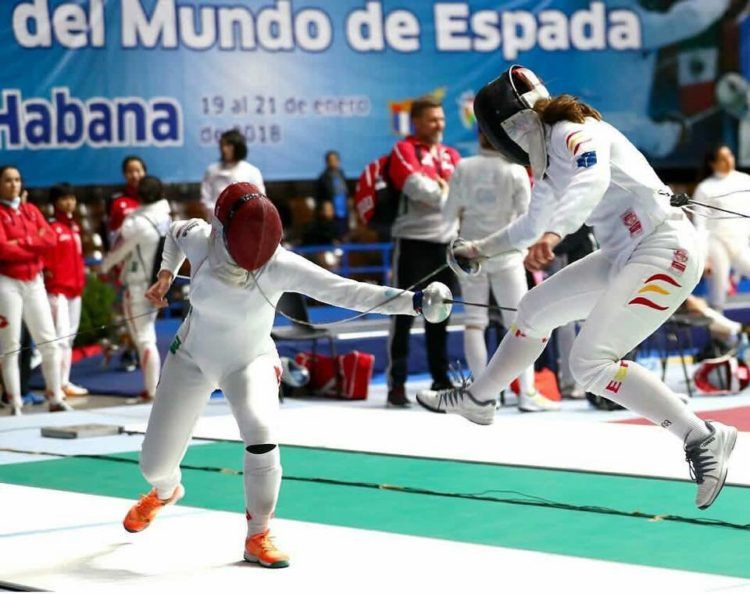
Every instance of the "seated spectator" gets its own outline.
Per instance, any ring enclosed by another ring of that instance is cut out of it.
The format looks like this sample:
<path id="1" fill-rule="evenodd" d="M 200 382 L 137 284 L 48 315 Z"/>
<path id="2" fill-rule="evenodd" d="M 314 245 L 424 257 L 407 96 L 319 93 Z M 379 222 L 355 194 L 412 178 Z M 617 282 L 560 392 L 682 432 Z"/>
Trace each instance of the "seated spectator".
<path id="1" fill-rule="evenodd" d="M 37 207 L 27 202 L 22 187 L 22 179 L 18 168 L 3 165 L 0 169 L 0 313 L 0 348 L 2 352 L 2 374 L 4 386 L 11 405 L 11 414 L 20 416 L 22 407 L 19 362 L 22 318 L 26 323 L 33 339 L 38 345 L 42 356 L 42 368 L 50 412 L 70 410 L 60 386 L 60 351 L 42 276 L 44 254 L 56 245 L 55 234 Z"/>
<path id="2" fill-rule="evenodd" d="M 344 174 L 340 166 L 340 154 L 336 151 L 330 150 L 325 153 L 325 168 L 317 180 L 315 197 L 317 205 L 326 202 L 331 202 L 334 210 L 334 223 L 338 230 L 338 237 L 345 235 L 349 230 L 349 193 Z"/>
<path id="3" fill-rule="evenodd" d="M 88 390 L 71 382 L 70 377 L 74 339 L 79 327 L 81 311 L 81 298 L 85 283 L 84 261 L 82 247 L 80 228 L 73 215 L 77 202 L 74 188 L 65 182 L 51 187 L 49 197 L 55 211 L 50 223 L 57 239 L 57 246 L 44 255 L 44 275 L 47 294 L 61 350 L 61 384 L 63 392 L 69 397 L 88 394 Z"/>
<path id="4" fill-rule="evenodd" d="M 248 151 L 245 137 L 237 129 L 231 129 L 222 134 L 219 142 L 220 160 L 207 168 L 201 186 L 201 201 L 203 206 L 205 218 L 210 221 L 212 216 L 216 200 L 221 192 L 229 185 L 236 182 L 246 182 L 254 184 L 265 194 L 265 187 L 261 173 L 259 169 L 245 160 L 247 156 Z"/>
<path id="5" fill-rule="evenodd" d="M 127 216 L 122 226 L 119 244 L 104 258 L 101 271 L 106 272 L 115 266 L 122 264 L 121 280 L 125 286 L 124 307 L 128 328 L 137 348 L 139 360 L 144 377 L 144 389 L 140 396 L 141 401 L 149 403 L 153 400 L 160 373 L 160 357 L 156 344 L 155 320 L 158 312 L 152 308 L 145 296 L 146 291 L 152 282 L 154 271 L 160 263 L 161 256 L 158 251 L 161 240 L 167 233 L 171 220 L 169 203 L 163 196 L 163 187 L 159 179 L 147 175 L 139 183 L 138 193 L 142 206 Z"/>

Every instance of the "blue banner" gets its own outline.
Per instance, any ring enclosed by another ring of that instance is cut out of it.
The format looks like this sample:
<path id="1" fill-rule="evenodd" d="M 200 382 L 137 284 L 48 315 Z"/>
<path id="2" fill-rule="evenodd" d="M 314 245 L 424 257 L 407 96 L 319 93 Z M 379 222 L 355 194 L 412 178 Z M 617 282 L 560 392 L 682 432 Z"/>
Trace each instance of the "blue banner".
<path id="1" fill-rule="evenodd" d="M 249 158 L 269 180 L 314 178 L 321 172 L 325 150 L 340 150 L 346 172 L 354 177 L 366 163 L 386 151 L 408 128 L 408 110 L 412 99 L 429 93 L 442 98 L 446 113 L 446 142 L 467 155 L 475 150 L 476 129 L 471 107 L 474 92 L 513 63 L 521 63 L 537 71 L 552 93 L 573 93 L 598 108 L 660 166 L 696 166 L 706 143 L 719 140 L 742 145 L 742 121 L 747 117 L 747 83 L 737 64 L 747 50 L 738 29 L 743 26 L 727 0 L 629 0 L 441 1 L 289 0 L 5 0 L 0 3 L 0 60 L 3 65 L 0 104 L 0 143 L 5 161 L 17 164 L 31 186 L 67 180 L 77 184 L 117 182 L 121 158 L 134 153 L 144 157 L 150 171 L 168 181 L 197 181 L 218 155 L 217 138 L 225 130 L 238 127 L 248 139 Z"/>

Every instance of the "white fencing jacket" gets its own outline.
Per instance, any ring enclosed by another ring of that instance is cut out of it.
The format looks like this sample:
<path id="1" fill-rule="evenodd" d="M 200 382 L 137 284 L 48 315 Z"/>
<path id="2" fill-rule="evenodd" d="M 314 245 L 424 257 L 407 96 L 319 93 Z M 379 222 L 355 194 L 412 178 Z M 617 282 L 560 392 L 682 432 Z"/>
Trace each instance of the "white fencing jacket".
<path id="1" fill-rule="evenodd" d="M 216 371 L 229 371 L 241 368 L 260 355 L 277 352 L 270 335 L 274 321 L 276 305 L 283 292 L 299 292 L 326 303 L 357 311 L 367 310 L 387 314 L 416 315 L 412 304 L 413 293 L 342 278 L 279 246 L 269 261 L 256 271 L 228 279 L 216 263 L 218 258 L 231 262 L 220 238 L 216 236 L 218 229 L 199 219 L 173 223 L 166 240 L 161 268 L 176 274 L 186 257 L 191 262 L 190 311 L 178 334 L 181 344 L 200 365 L 206 365 Z"/>
<path id="2" fill-rule="evenodd" d="M 706 204 L 743 213 L 750 213 L 750 175 L 735 170 L 725 175 L 719 175 L 715 174 L 701 182 L 696 188 L 693 197 L 696 201 Z M 710 239 L 721 242 L 726 248 L 729 254 L 733 255 L 743 249 L 747 248 L 750 241 L 750 219 L 741 218 L 703 207 L 695 206 L 694 222 L 704 240 Z"/>
<path id="3" fill-rule="evenodd" d="M 482 254 L 489 256 L 530 246 L 546 232 L 554 232 L 562 237 L 577 230 L 584 223 L 591 226 L 604 254 L 613 262 L 624 263 L 641 240 L 671 215 L 679 216 L 679 210 L 671 207 L 669 202 L 672 192 L 658 177 L 646 159 L 620 132 L 605 122 L 588 117 L 583 124 L 565 121 L 546 127 L 548 165 L 545 177 L 534 185 L 528 212 L 500 231 L 476 243 Z"/>
<path id="4" fill-rule="evenodd" d="M 120 276 L 123 283 L 127 285 L 149 285 L 152 280 L 152 274 L 154 267 L 154 262 L 160 238 L 166 235 L 172 222 L 169 203 L 165 198 L 154 203 L 141 206 L 126 217 L 119 232 L 119 239 L 113 250 L 103 259 L 102 268 L 104 272 L 123 262 L 123 266 Z"/>
<path id="5" fill-rule="evenodd" d="M 450 222 L 458 219 L 460 223 L 459 235 L 465 239 L 472 240 L 481 239 L 508 225 L 528 210 L 531 192 L 531 183 L 526 169 L 522 166 L 511 164 L 498 152 L 481 148 L 478 155 L 462 159 L 457 165 L 450 182 L 450 189 L 444 211 L 445 218 Z M 504 260 L 501 256 L 492 261 Z"/>

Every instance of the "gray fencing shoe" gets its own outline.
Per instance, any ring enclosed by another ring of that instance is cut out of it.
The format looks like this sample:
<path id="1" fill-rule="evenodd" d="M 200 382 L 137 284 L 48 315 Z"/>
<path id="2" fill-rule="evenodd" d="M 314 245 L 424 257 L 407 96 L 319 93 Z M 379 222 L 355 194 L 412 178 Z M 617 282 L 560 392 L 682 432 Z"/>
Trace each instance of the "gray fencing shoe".
<path id="1" fill-rule="evenodd" d="M 482 425 L 488 425 L 494 423 L 495 409 L 495 400 L 482 401 L 476 400 L 466 386 L 460 386 L 451 389 L 439 390 L 422 390 L 417 393 L 416 399 L 421 406 L 433 412 L 458 414 L 475 423 Z"/>
<path id="2" fill-rule="evenodd" d="M 716 422 L 705 422 L 711 433 L 706 439 L 685 446 L 686 459 L 690 467 L 690 474 L 699 487 L 696 497 L 696 504 L 699 509 L 706 509 L 714 502 L 725 483 L 728 468 L 727 463 L 735 445 L 737 434 L 736 428 Z"/>

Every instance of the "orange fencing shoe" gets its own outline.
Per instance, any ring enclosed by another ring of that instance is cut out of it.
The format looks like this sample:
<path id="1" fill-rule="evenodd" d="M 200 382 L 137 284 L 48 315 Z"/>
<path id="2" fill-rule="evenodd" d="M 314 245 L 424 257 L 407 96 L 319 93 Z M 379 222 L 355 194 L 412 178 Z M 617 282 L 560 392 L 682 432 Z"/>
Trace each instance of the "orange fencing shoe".
<path id="1" fill-rule="evenodd" d="M 170 498 L 165 500 L 159 499 L 155 488 L 140 498 L 137 504 L 131 507 L 123 522 L 123 525 L 126 531 L 133 533 L 139 532 L 147 528 L 162 508 L 169 504 L 173 504 L 183 497 L 184 493 L 184 487 L 180 484 L 175 488 L 174 492 Z"/>
<path id="2" fill-rule="evenodd" d="M 281 551 L 275 546 L 268 530 L 264 532 L 253 535 L 246 539 L 245 546 L 244 559 L 249 562 L 256 562 L 265 567 L 274 568 L 281 568 L 289 566 L 289 556 Z"/>

